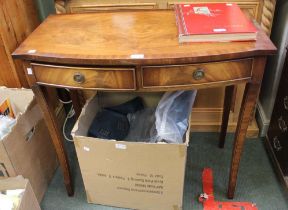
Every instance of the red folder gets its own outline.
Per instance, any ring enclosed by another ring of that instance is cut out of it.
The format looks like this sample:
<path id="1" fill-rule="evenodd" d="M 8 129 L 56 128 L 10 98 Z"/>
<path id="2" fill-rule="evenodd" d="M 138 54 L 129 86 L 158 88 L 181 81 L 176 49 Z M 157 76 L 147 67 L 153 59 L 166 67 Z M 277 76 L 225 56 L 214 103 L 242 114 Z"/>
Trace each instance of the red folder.
<path id="1" fill-rule="evenodd" d="M 237 4 L 231 3 L 202 3 L 196 4 L 175 4 L 175 12 L 179 35 L 179 42 L 193 42 L 236 41 L 245 41 L 256 40 L 257 30 L 251 21 L 246 17 Z"/>

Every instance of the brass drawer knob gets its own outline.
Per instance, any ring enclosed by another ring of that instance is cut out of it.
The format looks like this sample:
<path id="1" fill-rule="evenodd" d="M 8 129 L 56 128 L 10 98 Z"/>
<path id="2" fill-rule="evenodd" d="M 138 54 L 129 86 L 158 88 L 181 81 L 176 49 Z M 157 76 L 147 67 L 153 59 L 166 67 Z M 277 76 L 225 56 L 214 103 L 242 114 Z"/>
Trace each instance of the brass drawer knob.
<path id="1" fill-rule="evenodd" d="M 80 84 L 84 83 L 85 82 L 85 78 L 83 74 L 78 72 L 74 74 L 73 79 L 74 81 Z"/>
<path id="2" fill-rule="evenodd" d="M 193 74 L 193 78 L 196 80 L 200 80 L 204 78 L 205 76 L 205 74 L 204 69 L 199 68 L 201 69 L 196 69 Z"/>
<path id="3" fill-rule="evenodd" d="M 278 124 L 280 129 L 282 132 L 286 132 L 288 129 L 286 122 L 284 121 L 282 115 L 278 120 Z"/>
<path id="4" fill-rule="evenodd" d="M 288 96 L 285 96 L 284 99 L 284 107 L 287 111 L 288 109 Z"/>
<path id="5" fill-rule="evenodd" d="M 277 136 L 276 135 L 273 139 L 273 146 L 276 151 L 280 151 L 282 148 L 281 144 Z"/>

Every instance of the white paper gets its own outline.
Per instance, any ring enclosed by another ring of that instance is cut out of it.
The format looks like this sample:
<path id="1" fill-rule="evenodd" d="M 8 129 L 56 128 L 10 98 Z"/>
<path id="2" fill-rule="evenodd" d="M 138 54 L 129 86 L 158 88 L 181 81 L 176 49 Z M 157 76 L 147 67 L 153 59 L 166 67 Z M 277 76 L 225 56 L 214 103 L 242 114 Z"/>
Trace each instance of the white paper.
<path id="1" fill-rule="evenodd" d="M 90 148 L 85 146 L 84 145 L 83 150 L 89 152 L 90 150 Z"/>
<path id="2" fill-rule="evenodd" d="M 119 143 L 115 144 L 115 148 L 118 149 L 126 149 L 127 147 L 127 146 L 123 144 L 117 144 Z"/>
<path id="3" fill-rule="evenodd" d="M 216 28 L 212 30 L 215 32 L 226 32 L 226 29 L 224 28 Z"/>
<path id="4" fill-rule="evenodd" d="M 33 73 L 32 68 L 27 68 L 27 74 L 29 75 L 33 75 Z"/>
<path id="5" fill-rule="evenodd" d="M 144 58 L 144 54 L 132 54 L 130 57 L 130 58 L 135 59 L 139 59 Z"/>
<path id="6" fill-rule="evenodd" d="M 30 50 L 27 52 L 30 54 L 36 53 L 36 50 L 34 49 Z"/>

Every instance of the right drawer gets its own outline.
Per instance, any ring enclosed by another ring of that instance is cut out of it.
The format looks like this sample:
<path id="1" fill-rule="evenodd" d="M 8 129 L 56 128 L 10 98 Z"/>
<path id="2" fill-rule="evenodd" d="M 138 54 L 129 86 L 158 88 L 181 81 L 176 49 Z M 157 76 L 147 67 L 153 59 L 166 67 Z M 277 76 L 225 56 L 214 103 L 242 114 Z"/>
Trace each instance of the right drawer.
<path id="1" fill-rule="evenodd" d="M 205 63 L 186 65 L 159 66 L 146 66 L 142 68 L 142 88 L 156 88 L 184 86 L 194 86 L 208 84 L 227 83 L 238 80 L 242 81 L 246 81 L 251 79 L 251 75 L 253 59 L 243 59 L 241 60 L 229 61 L 221 62 Z"/>

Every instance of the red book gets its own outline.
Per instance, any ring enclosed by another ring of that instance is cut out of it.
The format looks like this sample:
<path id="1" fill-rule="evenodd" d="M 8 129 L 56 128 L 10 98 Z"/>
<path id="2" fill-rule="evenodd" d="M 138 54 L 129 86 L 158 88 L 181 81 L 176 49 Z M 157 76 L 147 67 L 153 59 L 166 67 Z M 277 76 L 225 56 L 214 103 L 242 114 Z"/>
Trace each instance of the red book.
<path id="1" fill-rule="evenodd" d="M 179 35 L 179 42 L 206 42 L 229 41 L 247 41 L 256 40 L 257 30 L 250 20 L 246 17 L 237 4 L 231 3 L 207 3 L 209 4 L 202 3 L 196 4 L 175 4 L 175 12 Z"/>

